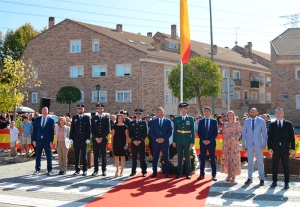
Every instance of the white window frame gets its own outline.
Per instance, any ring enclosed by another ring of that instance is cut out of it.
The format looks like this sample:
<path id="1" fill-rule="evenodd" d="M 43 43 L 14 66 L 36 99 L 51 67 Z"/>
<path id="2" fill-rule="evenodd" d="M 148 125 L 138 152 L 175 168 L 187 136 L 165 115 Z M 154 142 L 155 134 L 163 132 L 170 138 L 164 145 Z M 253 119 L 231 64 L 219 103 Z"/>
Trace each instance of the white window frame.
<path id="1" fill-rule="evenodd" d="M 229 76 L 229 70 L 225 69 L 224 70 L 223 68 L 222 73 L 223 78 L 228 78 Z"/>
<path id="2" fill-rule="evenodd" d="M 251 92 L 251 100 L 258 100 L 257 99 L 257 92 Z M 255 99 L 253 97 L 254 93 L 255 95 Z"/>
<path id="3" fill-rule="evenodd" d="M 193 98 L 189 100 L 188 101 L 189 104 L 196 104 L 197 103 L 196 98 L 195 96 L 194 98 Z"/>
<path id="4" fill-rule="evenodd" d="M 107 91 L 92 91 L 92 103 L 97 103 L 99 101 L 101 103 L 106 103 L 107 101 Z"/>
<path id="5" fill-rule="evenodd" d="M 240 72 L 241 71 L 233 71 L 232 76 L 233 79 L 241 79 Z M 238 74 L 238 78 L 235 78 L 235 74 Z"/>
<path id="6" fill-rule="evenodd" d="M 93 39 L 92 42 L 92 52 L 99 52 L 99 39 Z"/>
<path id="7" fill-rule="evenodd" d="M 70 40 L 70 53 L 80 53 L 81 51 L 81 40 Z M 73 44 L 77 44 L 78 42 L 78 51 L 77 49 L 77 45 L 75 45 L 75 49 L 73 52 Z"/>
<path id="8" fill-rule="evenodd" d="M 169 93 L 166 93 L 165 96 L 165 103 L 169 103 Z"/>
<path id="9" fill-rule="evenodd" d="M 84 78 L 84 66 L 70 66 L 70 78 Z M 73 69 L 77 69 L 78 70 L 77 73 L 77 77 L 73 76 L 72 75 Z"/>
<path id="10" fill-rule="evenodd" d="M 300 66 L 296 66 L 298 67 L 295 67 L 295 78 L 296 80 L 300 80 L 300 76 L 298 76 L 298 71 L 300 71 Z"/>
<path id="11" fill-rule="evenodd" d="M 92 77 L 102 77 L 106 77 L 107 75 L 107 65 L 92 65 Z M 99 75 L 99 76 L 94 75 L 94 71 L 96 67 L 99 67 L 100 68 Z M 105 75 L 103 76 L 101 74 L 101 72 L 105 72 Z"/>
<path id="12" fill-rule="evenodd" d="M 169 48 L 174 49 L 178 49 L 178 44 L 174 43 L 169 43 Z M 172 45 L 172 46 L 171 47 L 171 45 Z"/>
<path id="13" fill-rule="evenodd" d="M 169 78 L 168 77 L 170 70 L 171 69 L 167 68 L 165 70 L 165 78 Z"/>
<path id="14" fill-rule="evenodd" d="M 299 94 L 297 95 L 296 96 L 296 109 L 300 109 L 300 94 Z M 298 101 L 298 99 L 299 99 L 299 100 Z"/>
<path id="15" fill-rule="evenodd" d="M 81 91 L 81 98 L 78 102 L 77 100 L 77 103 L 84 103 L 84 91 Z"/>
<path id="16" fill-rule="evenodd" d="M 31 103 L 38 103 L 38 92 L 32 92 L 31 95 Z M 34 99 L 34 94 L 36 97 L 35 101 Z"/>
<path id="17" fill-rule="evenodd" d="M 116 97 L 115 98 L 116 102 L 121 103 L 126 102 L 131 102 L 132 96 L 132 95 L 131 91 L 127 90 L 129 91 L 116 91 Z M 126 100 L 124 100 L 124 95 L 125 93 L 129 93 L 130 98 L 129 99 L 128 101 Z M 119 101 L 118 98 L 118 93 L 123 93 L 123 100 Z"/>
<path id="18" fill-rule="evenodd" d="M 131 71 L 131 64 L 116 64 L 116 76 L 122 77 L 123 76 L 131 76 L 132 72 Z M 122 75 L 120 72 L 118 75 L 118 67 L 122 67 L 123 65 L 124 69 L 123 67 L 123 71 Z"/>
<path id="19" fill-rule="evenodd" d="M 236 95 L 236 99 L 240 99 L 240 91 L 235 91 Z"/>
<path id="20" fill-rule="evenodd" d="M 172 93 L 172 103 L 177 103 L 177 99 Z"/>
<path id="21" fill-rule="evenodd" d="M 260 93 L 259 101 L 260 100 L 261 101 L 265 101 L 265 93 Z"/>
<path id="22" fill-rule="evenodd" d="M 34 68 L 32 76 L 32 78 L 36 80 L 37 78 L 38 80 L 38 68 Z"/>
<path id="23" fill-rule="evenodd" d="M 271 93 L 266 93 L 266 101 L 270 102 L 271 100 Z"/>

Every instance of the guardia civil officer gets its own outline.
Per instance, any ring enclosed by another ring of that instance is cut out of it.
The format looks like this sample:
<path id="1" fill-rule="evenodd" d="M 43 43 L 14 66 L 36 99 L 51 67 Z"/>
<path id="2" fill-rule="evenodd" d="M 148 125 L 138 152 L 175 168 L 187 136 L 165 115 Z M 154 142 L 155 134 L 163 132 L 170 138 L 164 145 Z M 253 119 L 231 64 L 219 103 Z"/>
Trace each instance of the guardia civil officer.
<path id="1" fill-rule="evenodd" d="M 185 157 L 186 169 L 186 177 L 187 179 L 191 179 L 190 173 L 191 171 L 190 150 L 191 146 L 192 148 L 195 140 L 194 121 L 193 117 L 187 115 L 187 108 L 190 106 L 186 103 L 180 103 L 179 107 L 180 109 L 181 115 L 176 117 L 174 121 L 173 145 L 177 149 L 178 159 L 178 174 L 176 178 L 180 178 L 182 174 L 182 167 L 183 153 Z"/>
<path id="2" fill-rule="evenodd" d="M 142 176 L 145 177 L 147 173 L 147 168 L 145 154 L 146 151 L 145 146 L 145 139 L 147 136 L 147 123 L 141 119 L 143 113 L 143 109 L 137 109 L 135 110 L 136 120 L 130 122 L 129 127 L 129 134 L 131 141 L 132 161 L 132 170 L 130 176 L 134 176 L 136 174 L 137 160 L 137 155 L 139 152 L 140 161 L 140 165 L 142 169 Z"/>
<path id="3" fill-rule="evenodd" d="M 84 104 L 78 104 L 77 107 L 78 115 L 73 116 L 71 125 L 70 134 L 70 144 L 74 144 L 75 164 L 75 170 L 74 176 L 79 175 L 81 169 L 80 168 L 80 150 L 81 152 L 82 161 L 83 169 L 82 167 L 83 172 L 83 176 L 87 176 L 87 150 L 88 146 L 87 146 L 90 142 L 90 121 L 88 116 L 84 114 Z"/>
<path id="4" fill-rule="evenodd" d="M 98 160 L 99 154 L 99 150 L 102 158 L 102 175 L 105 176 L 107 175 L 106 172 L 107 149 L 108 135 L 110 128 L 109 123 L 109 119 L 105 116 L 103 114 L 104 109 L 104 105 L 100 103 L 97 103 L 96 107 L 97 109 L 98 115 L 92 118 L 91 123 L 91 128 L 93 145 L 94 159 L 94 171 L 92 175 L 93 176 L 99 175 L 98 174 L 99 162 Z"/>

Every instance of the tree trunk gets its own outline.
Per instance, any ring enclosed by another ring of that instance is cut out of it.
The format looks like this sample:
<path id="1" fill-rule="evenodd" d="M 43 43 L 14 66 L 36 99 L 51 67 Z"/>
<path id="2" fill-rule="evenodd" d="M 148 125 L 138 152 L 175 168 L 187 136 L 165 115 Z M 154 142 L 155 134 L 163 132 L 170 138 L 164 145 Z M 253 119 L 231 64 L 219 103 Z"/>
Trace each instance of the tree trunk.
<path id="1" fill-rule="evenodd" d="M 199 97 L 197 97 L 197 99 L 199 110 L 201 116 L 204 117 L 202 107 L 201 98 Z"/>

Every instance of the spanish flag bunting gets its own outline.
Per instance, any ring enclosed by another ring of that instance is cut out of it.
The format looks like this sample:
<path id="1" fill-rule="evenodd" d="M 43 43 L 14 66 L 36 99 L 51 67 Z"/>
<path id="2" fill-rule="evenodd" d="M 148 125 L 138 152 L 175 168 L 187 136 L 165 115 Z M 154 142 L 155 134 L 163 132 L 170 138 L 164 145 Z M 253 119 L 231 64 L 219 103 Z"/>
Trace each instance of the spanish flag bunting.
<path id="1" fill-rule="evenodd" d="M 180 0 L 180 54 L 182 62 L 183 63 L 187 63 L 189 59 L 190 53 L 190 31 L 189 26 L 188 9 L 187 0 Z"/>

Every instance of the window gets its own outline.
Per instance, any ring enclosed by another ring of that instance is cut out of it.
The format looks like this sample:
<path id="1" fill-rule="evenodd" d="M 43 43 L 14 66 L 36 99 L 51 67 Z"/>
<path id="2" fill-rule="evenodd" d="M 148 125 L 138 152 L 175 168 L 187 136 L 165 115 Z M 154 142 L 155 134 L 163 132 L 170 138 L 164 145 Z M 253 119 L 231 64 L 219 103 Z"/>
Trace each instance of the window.
<path id="1" fill-rule="evenodd" d="M 84 103 L 84 93 L 85 92 L 81 91 L 81 99 L 77 102 L 80 103 Z"/>
<path id="2" fill-rule="evenodd" d="M 99 50 L 99 40 L 98 39 L 94 39 L 93 41 L 92 39 L 92 51 L 94 52 L 98 52 Z"/>
<path id="3" fill-rule="evenodd" d="M 100 103 L 107 102 L 107 91 L 92 91 L 92 103 L 97 103 L 99 101 Z"/>
<path id="4" fill-rule="evenodd" d="M 266 81 L 267 83 L 271 83 L 271 78 L 270 77 L 266 77 Z"/>
<path id="5" fill-rule="evenodd" d="M 266 101 L 271 101 L 271 93 L 267 93 L 266 96 Z"/>
<path id="6" fill-rule="evenodd" d="M 169 93 L 166 93 L 165 96 L 165 103 L 169 103 Z"/>
<path id="7" fill-rule="evenodd" d="M 178 44 L 170 43 L 169 44 L 169 48 L 174 49 L 178 49 Z"/>
<path id="8" fill-rule="evenodd" d="M 228 74 L 228 70 L 223 70 L 222 73 L 223 74 L 223 78 L 225 78 L 229 77 Z"/>
<path id="9" fill-rule="evenodd" d="M 296 67 L 295 76 L 296 80 L 300 80 L 300 67 Z"/>
<path id="10" fill-rule="evenodd" d="M 251 100 L 257 100 L 257 92 L 252 92 L 251 95 Z"/>
<path id="11" fill-rule="evenodd" d="M 131 102 L 131 91 L 116 91 L 116 102 Z"/>
<path id="12" fill-rule="evenodd" d="M 235 91 L 235 97 L 236 99 L 240 99 L 240 91 Z"/>
<path id="13" fill-rule="evenodd" d="M 81 52 L 81 40 L 71 40 L 70 43 L 70 52 L 73 53 L 77 53 Z"/>
<path id="14" fill-rule="evenodd" d="M 33 79 L 38 79 L 38 68 L 34 68 L 33 75 Z"/>
<path id="15" fill-rule="evenodd" d="M 296 95 L 296 109 L 300 109 L 300 95 Z"/>
<path id="16" fill-rule="evenodd" d="M 168 78 L 169 70 L 167 67 L 165 70 L 165 77 Z"/>
<path id="17" fill-rule="evenodd" d="M 195 97 L 189 100 L 188 101 L 189 104 L 196 104 L 196 98 Z"/>
<path id="18" fill-rule="evenodd" d="M 119 76 L 130 76 L 131 74 L 131 65 L 127 64 L 125 65 L 116 65 L 116 75 Z"/>
<path id="19" fill-rule="evenodd" d="M 260 93 L 260 101 L 265 101 L 265 93 Z"/>
<path id="20" fill-rule="evenodd" d="M 38 103 L 38 92 L 32 92 L 31 95 L 31 103 Z"/>
<path id="21" fill-rule="evenodd" d="M 240 79 L 240 71 L 233 71 L 233 79 Z"/>
<path id="22" fill-rule="evenodd" d="M 107 66 L 103 65 L 102 66 L 98 65 L 91 66 L 93 67 L 93 77 L 105 77 L 107 73 Z"/>
<path id="23" fill-rule="evenodd" d="M 177 99 L 173 94 L 172 97 L 172 103 L 177 103 Z"/>
<path id="24" fill-rule="evenodd" d="M 80 78 L 84 77 L 84 68 L 81 66 L 71 66 L 70 69 L 70 77 L 73 78 Z"/>

